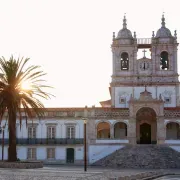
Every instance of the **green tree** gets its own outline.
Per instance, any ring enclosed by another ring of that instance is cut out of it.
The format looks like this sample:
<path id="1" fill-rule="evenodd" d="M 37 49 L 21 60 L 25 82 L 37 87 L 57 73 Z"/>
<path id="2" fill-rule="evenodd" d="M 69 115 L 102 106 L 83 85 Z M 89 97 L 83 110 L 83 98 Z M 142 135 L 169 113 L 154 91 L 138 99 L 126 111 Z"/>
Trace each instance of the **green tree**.
<path id="1" fill-rule="evenodd" d="M 0 122 L 4 116 L 5 112 L 7 112 L 7 117 L 9 133 L 9 142 L 8 157 L 8 161 L 12 162 L 17 160 L 16 141 L 16 122 L 18 117 L 20 124 L 20 129 L 22 122 L 22 116 L 26 115 L 26 124 L 28 119 L 33 119 L 36 115 L 40 120 L 44 115 L 44 105 L 40 100 L 41 98 L 48 99 L 52 95 L 44 91 L 44 88 L 50 87 L 43 84 L 45 80 L 41 79 L 45 74 L 43 71 L 41 71 L 39 66 L 33 66 L 35 65 L 27 66 L 29 58 L 16 59 L 12 56 L 8 61 L 4 57 L 0 58 L 0 72 L 1 70 L 0 79 Z M 29 88 L 27 89 L 22 88 L 22 84 L 29 82 Z"/>

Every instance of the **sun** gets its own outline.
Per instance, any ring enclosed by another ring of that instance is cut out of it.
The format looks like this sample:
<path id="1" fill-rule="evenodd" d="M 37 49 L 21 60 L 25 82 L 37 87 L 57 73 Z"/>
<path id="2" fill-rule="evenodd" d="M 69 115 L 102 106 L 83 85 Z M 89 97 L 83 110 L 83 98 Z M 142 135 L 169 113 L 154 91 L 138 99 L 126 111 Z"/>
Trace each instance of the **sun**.
<path id="1" fill-rule="evenodd" d="M 21 85 L 21 89 L 27 90 L 31 89 L 31 84 L 28 82 L 23 82 Z"/>

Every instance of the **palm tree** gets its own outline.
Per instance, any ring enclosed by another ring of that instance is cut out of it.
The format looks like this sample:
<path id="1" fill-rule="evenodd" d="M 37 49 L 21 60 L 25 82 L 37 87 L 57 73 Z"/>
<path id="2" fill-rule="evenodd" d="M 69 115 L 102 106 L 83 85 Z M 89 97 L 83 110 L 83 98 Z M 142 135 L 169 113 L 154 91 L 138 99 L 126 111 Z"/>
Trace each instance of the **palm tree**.
<path id="1" fill-rule="evenodd" d="M 16 141 L 16 122 L 18 117 L 20 124 L 20 129 L 22 122 L 22 116 L 26 115 L 26 125 L 28 118 L 33 119 L 36 115 L 40 120 L 44 115 L 44 106 L 38 98 L 43 98 L 48 99 L 51 95 L 43 90 L 45 87 L 50 87 L 43 84 L 44 80 L 40 79 L 46 74 L 42 72 L 44 71 L 39 70 L 40 66 L 33 66 L 35 65 L 27 66 L 29 59 L 30 58 L 14 59 L 13 56 L 7 61 L 4 57 L 0 58 L 0 72 L 1 70 L 0 79 L 0 123 L 6 111 L 7 113 L 7 117 L 9 133 L 9 142 L 8 157 L 8 161 L 12 162 L 17 160 Z M 30 89 L 23 89 L 22 84 L 27 81 L 30 85 Z"/>

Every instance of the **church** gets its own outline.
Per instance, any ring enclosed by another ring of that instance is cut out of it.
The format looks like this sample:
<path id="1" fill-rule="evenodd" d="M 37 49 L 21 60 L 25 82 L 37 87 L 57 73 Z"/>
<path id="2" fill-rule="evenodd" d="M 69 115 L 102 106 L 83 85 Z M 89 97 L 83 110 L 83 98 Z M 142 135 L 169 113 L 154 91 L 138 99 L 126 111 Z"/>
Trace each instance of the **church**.
<path id="1" fill-rule="evenodd" d="M 123 19 L 122 28 L 117 34 L 113 33 L 113 37 L 111 46 L 112 54 L 112 79 L 109 87 L 111 98 L 110 100 L 100 102 L 102 107 L 68 108 L 47 108 L 45 114 L 45 118 L 42 120 L 35 119 L 33 123 L 29 121 L 27 127 L 24 119 L 21 130 L 17 121 L 17 150 L 18 158 L 22 160 L 41 160 L 48 164 L 56 163 L 61 164 L 70 163 L 83 164 L 84 160 L 84 118 L 87 122 L 87 160 L 90 165 L 99 160 L 128 145 L 155 144 L 160 145 L 164 144 L 180 152 L 180 95 L 179 86 L 177 57 L 178 49 L 177 35 L 176 31 L 172 34 L 165 24 L 165 18 L 163 14 L 161 21 L 161 27 L 156 32 L 152 31 L 152 37 L 148 38 L 136 38 L 136 32 L 132 33 L 127 27 L 127 21 L 125 15 Z M 8 139 L 8 128 L 6 127 L 4 131 L 5 135 L 4 159 L 7 159 Z M 145 52 L 143 57 L 139 59 L 137 57 L 138 50 Z M 146 50 L 150 50 L 150 58 L 146 58 Z M 0 138 L 2 144 L 2 132 Z M 0 146 L 0 153 L 3 147 Z"/>

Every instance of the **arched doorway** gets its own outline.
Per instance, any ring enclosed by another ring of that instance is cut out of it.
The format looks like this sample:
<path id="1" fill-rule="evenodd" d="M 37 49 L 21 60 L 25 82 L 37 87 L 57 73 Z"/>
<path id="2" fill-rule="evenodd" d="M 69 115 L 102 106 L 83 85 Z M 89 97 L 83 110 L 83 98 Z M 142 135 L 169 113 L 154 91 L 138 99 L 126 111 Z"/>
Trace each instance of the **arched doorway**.
<path id="1" fill-rule="evenodd" d="M 144 107 L 139 110 L 138 111 L 136 115 L 136 125 L 137 143 L 140 144 L 156 144 L 157 140 L 157 128 L 156 115 L 155 111 L 151 108 L 147 107 Z"/>
<path id="2" fill-rule="evenodd" d="M 143 144 L 151 144 L 151 125 L 146 123 L 144 123 L 140 125 L 140 143 Z"/>

